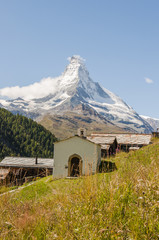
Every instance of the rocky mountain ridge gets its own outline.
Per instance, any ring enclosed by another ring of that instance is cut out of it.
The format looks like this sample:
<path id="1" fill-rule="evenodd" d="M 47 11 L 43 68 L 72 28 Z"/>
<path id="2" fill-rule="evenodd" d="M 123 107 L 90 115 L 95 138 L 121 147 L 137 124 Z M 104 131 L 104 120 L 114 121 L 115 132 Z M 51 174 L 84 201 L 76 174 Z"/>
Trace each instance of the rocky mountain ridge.
<path id="1" fill-rule="evenodd" d="M 154 118 L 147 116 L 140 115 L 140 117 L 141 117 L 150 124 L 150 125 L 153 129 L 153 131 L 157 131 L 157 128 L 159 128 L 159 119 Z"/>

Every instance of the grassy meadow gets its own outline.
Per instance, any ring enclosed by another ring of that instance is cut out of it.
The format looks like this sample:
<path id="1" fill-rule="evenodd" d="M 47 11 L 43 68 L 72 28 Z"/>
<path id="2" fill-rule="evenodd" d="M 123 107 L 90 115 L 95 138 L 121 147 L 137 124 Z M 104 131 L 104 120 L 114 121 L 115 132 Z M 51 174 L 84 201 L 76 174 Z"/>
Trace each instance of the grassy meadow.
<path id="1" fill-rule="evenodd" d="M 7 193 L 8 189 L 4 187 L 0 191 L 1 194 L 7 192 L 0 196 L 0 239 L 33 239 L 82 240 L 88 239 L 90 240 L 107 239 L 113 240 L 118 239 L 127 240 L 141 240 L 150 239 L 155 240 L 159 239 L 159 140 L 154 140 L 154 143 L 135 152 L 125 153 L 120 153 L 112 160 L 116 163 L 118 170 L 110 173 L 104 173 L 73 179 L 69 179 L 53 180 L 51 176 L 41 179 L 22 189 L 11 193 Z"/>

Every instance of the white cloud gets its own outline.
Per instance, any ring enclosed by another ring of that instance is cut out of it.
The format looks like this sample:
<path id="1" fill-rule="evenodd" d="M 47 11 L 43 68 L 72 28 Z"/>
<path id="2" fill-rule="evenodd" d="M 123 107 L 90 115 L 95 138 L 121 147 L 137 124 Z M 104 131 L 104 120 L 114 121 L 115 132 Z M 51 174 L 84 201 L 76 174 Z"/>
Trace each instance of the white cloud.
<path id="1" fill-rule="evenodd" d="M 69 57 L 66 59 L 70 62 L 71 61 L 71 57 Z"/>
<path id="2" fill-rule="evenodd" d="M 149 78 L 145 78 L 145 82 L 149 84 L 151 84 L 155 82 L 153 80 Z"/>
<path id="3" fill-rule="evenodd" d="M 16 86 L 12 87 L 8 87 L 1 89 L 0 90 L 0 96 L 3 97 L 7 97 L 11 99 L 15 99 L 19 97 L 25 99 L 25 100 L 29 100 L 35 98 L 40 98 L 44 97 L 49 94 L 53 94 L 55 91 L 55 90 L 57 83 L 58 78 L 52 78 L 48 77 L 48 78 L 43 79 L 39 82 L 26 86 L 22 87 Z"/>

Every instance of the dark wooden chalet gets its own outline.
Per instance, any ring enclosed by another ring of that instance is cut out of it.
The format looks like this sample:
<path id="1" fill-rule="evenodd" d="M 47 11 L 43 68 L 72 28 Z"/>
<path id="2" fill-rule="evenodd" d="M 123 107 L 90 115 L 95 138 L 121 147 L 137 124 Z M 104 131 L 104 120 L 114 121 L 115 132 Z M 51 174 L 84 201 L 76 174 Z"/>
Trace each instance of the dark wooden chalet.
<path id="1" fill-rule="evenodd" d="M 159 138 L 159 129 L 158 127 L 156 132 L 152 132 L 153 137 L 155 137 Z"/>
<path id="2" fill-rule="evenodd" d="M 30 181 L 39 177 L 42 177 L 53 174 L 53 159 L 42 158 L 38 158 L 18 157 L 5 157 L 0 163 L 0 184 L 11 185 L 21 185 L 25 182 Z"/>

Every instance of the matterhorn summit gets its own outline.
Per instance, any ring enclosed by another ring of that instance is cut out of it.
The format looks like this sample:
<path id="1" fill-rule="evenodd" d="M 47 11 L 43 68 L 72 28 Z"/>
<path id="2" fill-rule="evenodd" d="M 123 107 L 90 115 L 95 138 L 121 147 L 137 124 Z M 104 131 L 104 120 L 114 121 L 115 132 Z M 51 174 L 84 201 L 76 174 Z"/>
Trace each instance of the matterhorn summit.
<path id="1" fill-rule="evenodd" d="M 128 105 L 119 97 L 103 87 L 98 83 L 93 81 L 90 77 L 89 73 L 85 65 L 85 60 L 77 55 L 68 58 L 69 63 L 64 72 L 59 77 L 53 78 L 51 77 L 42 79 L 41 81 L 31 85 L 23 87 L 13 87 L 0 89 L 0 107 L 4 107 L 14 113 L 19 113 L 32 118 L 36 120 L 44 118 L 46 116 L 60 116 L 60 120 L 64 114 L 66 119 L 67 113 L 72 114 L 77 121 L 83 118 L 79 116 L 84 116 L 97 122 L 98 125 L 102 122 L 111 124 L 125 130 L 146 133 L 151 131 L 152 129 L 149 124 L 145 121 Z"/>

